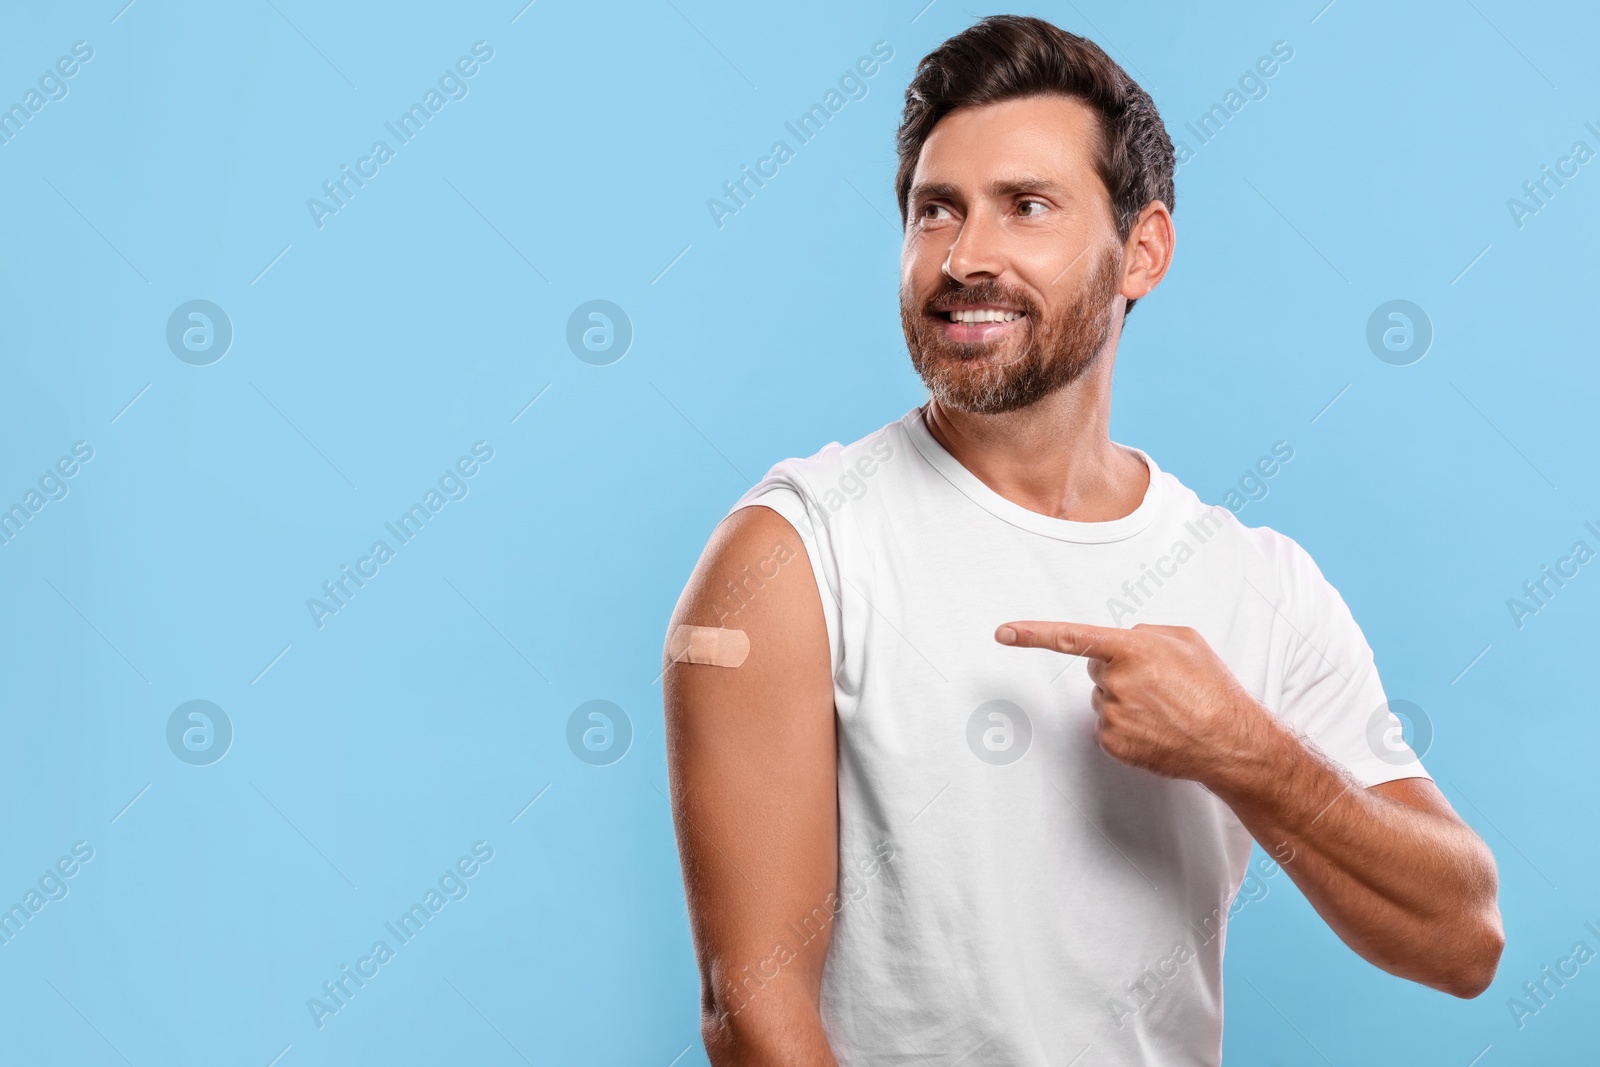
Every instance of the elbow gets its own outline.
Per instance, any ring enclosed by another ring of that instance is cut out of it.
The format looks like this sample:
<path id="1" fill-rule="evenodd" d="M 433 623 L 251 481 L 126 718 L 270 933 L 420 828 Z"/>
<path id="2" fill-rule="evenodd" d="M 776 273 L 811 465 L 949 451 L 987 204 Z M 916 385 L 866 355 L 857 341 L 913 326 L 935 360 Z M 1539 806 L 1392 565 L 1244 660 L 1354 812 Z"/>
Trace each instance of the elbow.
<path id="1" fill-rule="evenodd" d="M 1474 999 L 1486 991 L 1496 977 L 1505 944 L 1503 921 L 1498 905 L 1498 872 L 1492 855 L 1480 840 L 1481 869 L 1476 886 L 1476 899 L 1460 910 L 1450 930 L 1441 931 L 1441 944 L 1457 944 L 1462 948 L 1454 957 L 1454 965 L 1443 982 L 1435 983 L 1435 988 L 1464 1000 Z"/>
<path id="2" fill-rule="evenodd" d="M 741 1016 L 739 1011 L 724 1004 L 719 1004 L 701 1013 L 701 1034 L 710 1067 L 751 1067 L 786 1063 L 785 1043 L 781 1035 L 768 1026 L 762 1026 L 748 1015 Z"/>
<path id="3" fill-rule="evenodd" d="M 1498 908 L 1492 906 L 1464 939 L 1471 947 L 1457 962 L 1451 973 L 1435 987 L 1460 999 L 1474 999 L 1487 990 L 1496 976 L 1504 948 L 1505 936 Z"/>
<path id="4" fill-rule="evenodd" d="M 731 1010 L 725 1000 L 712 992 L 708 984 L 703 988 L 700 1029 L 708 1060 L 715 1067 L 739 1062 L 741 1047 L 747 1045 L 747 1035 L 742 1035 L 736 1010 Z"/>
<path id="5" fill-rule="evenodd" d="M 702 968 L 701 990 L 701 1030 L 709 1045 L 710 1039 L 728 1040 L 738 1031 L 740 1021 L 738 1017 L 745 1004 L 738 986 L 729 984 L 726 990 L 720 989 L 716 976 L 724 969 L 713 963 Z"/>
<path id="6" fill-rule="evenodd" d="M 709 1062 L 715 1067 L 779 1067 L 800 1063 L 831 1066 L 835 1063 L 827 1042 L 815 997 L 790 985 L 748 977 L 739 985 L 729 984 L 723 992 L 721 982 L 707 981 L 702 984 L 701 1032 Z"/>
<path id="7" fill-rule="evenodd" d="M 737 1063 L 740 1044 L 730 1018 L 713 1010 L 701 1013 L 701 1034 L 708 1061 L 713 1067 L 720 1067 Z"/>
<path id="8" fill-rule="evenodd" d="M 1464 968 L 1454 987 L 1446 990 L 1452 995 L 1462 999 L 1474 999 L 1487 990 L 1496 976 L 1504 944 L 1504 933 L 1498 933 L 1492 941 L 1470 967 Z"/>
<path id="9" fill-rule="evenodd" d="M 731 1067 L 757 1062 L 765 1062 L 765 1048 L 771 1037 L 758 1023 L 760 1012 L 743 1012 L 749 1001 L 738 986 L 730 986 L 726 992 L 719 991 L 714 981 L 708 978 L 702 981 L 701 1012 L 701 1033 L 709 1062 L 715 1067 Z"/>
<path id="10" fill-rule="evenodd" d="M 1496 974 L 1498 963 L 1498 958 L 1488 966 L 1480 966 L 1469 970 L 1464 968 L 1450 983 L 1438 985 L 1440 990 L 1460 999 L 1467 1000 L 1475 999 L 1488 989 Z"/>

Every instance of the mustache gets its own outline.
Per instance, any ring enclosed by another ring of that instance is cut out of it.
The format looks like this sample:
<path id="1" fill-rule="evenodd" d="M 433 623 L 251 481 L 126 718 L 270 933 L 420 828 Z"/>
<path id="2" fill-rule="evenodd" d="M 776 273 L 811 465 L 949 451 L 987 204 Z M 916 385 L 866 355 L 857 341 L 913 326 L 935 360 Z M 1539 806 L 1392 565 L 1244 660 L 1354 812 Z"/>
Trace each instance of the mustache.
<path id="1" fill-rule="evenodd" d="M 959 305 L 974 304 L 994 304 L 1021 309 L 1031 317 L 1035 317 L 1036 309 L 1034 302 L 1022 294 L 1003 289 L 996 284 L 987 282 L 971 285 L 952 282 L 930 296 L 924 303 L 924 310 L 930 313 L 946 312 Z"/>

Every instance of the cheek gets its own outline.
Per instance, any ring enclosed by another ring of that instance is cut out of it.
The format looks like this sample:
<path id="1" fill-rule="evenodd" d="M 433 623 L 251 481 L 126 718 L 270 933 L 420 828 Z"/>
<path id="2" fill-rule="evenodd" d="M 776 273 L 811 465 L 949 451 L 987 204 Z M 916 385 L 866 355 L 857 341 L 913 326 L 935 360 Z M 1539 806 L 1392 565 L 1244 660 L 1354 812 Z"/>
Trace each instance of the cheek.
<path id="1" fill-rule="evenodd" d="M 1012 261 L 1023 280 L 1041 292 L 1071 292 L 1082 286 L 1096 260 L 1092 250 L 1086 251 L 1092 244 L 1080 226 L 1061 224 L 1041 225 L 1028 232 L 1016 235 L 1012 245 Z"/>
<path id="2" fill-rule="evenodd" d="M 916 292 L 920 274 L 916 251 L 912 244 L 908 241 L 903 249 L 900 282 L 902 293 Z"/>
<path id="3" fill-rule="evenodd" d="M 1052 301 L 1058 304 L 1073 301 L 1104 283 L 1103 273 L 1114 271 L 1119 279 L 1124 248 L 1114 231 L 1078 219 L 1073 224 L 1054 227 L 1048 238 L 1049 246 L 1038 253 L 1039 265 L 1027 268 L 1039 274 L 1037 284 L 1043 291 L 1047 286 Z"/>
<path id="4" fill-rule="evenodd" d="M 1078 259 L 1078 249 L 1075 244 L 1070 252 L 1063 254 L 1061 249 L 1027 250 L 1013 259 L 1018 273 L 1024 283 L 1037 292 L 1044 294 L 1054 303 L 1059 303 L 1081 288 L 1086 274 L 1087 254 Z"/>
<path id="5" fill-rule="evenodd" d="M 948 247 L 937 236 L 913 230 L 907 237 L 902 250 L 902 284 L 911 286 L 918 291 L 923 291 L 936 284 L 942 276 L 942 265 L 947 257 Z"/>

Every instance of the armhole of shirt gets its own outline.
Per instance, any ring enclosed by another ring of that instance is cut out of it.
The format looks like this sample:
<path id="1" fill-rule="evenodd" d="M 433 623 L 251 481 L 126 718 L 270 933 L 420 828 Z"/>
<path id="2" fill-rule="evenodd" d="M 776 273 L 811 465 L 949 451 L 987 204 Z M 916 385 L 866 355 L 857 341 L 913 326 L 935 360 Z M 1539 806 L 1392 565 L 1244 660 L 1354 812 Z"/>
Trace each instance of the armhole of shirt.
<path id="1" fill-rule="evenodd" d="M 818 591 L 827 634 L 830 656 L 830 677 L 837 676 L 841 663 L 839 594 L 824 562 L 823 551 L 814 534 L 814 525 L 803 498 L 795 489 L 777 484 L 739 500 L 730 512 L 753 506 L 768 507 L 786 520 L 800 538 Z"/>

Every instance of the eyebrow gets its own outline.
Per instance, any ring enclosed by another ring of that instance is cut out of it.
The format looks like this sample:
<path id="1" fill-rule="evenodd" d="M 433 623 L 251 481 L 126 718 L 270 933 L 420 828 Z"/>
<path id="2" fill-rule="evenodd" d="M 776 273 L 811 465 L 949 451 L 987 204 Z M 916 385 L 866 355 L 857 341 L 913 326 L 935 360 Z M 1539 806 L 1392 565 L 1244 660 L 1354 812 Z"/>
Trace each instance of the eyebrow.
<path id="1" fill-rule="evenodd" d="M 1050 179 L 1026 175 L 1013 178 L 995 180 L 988 188 L 989 196 L 1001 198 L 1028 193 L 1037 193 L 1065 195 L 1068 190 L 1060 183 Z M 910 199 L 914 203 L 930 199 L 959 199 L 960 191 L 955 184 L 944 182 L 923 182 L 912 188 Z"/>

